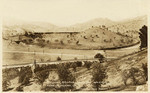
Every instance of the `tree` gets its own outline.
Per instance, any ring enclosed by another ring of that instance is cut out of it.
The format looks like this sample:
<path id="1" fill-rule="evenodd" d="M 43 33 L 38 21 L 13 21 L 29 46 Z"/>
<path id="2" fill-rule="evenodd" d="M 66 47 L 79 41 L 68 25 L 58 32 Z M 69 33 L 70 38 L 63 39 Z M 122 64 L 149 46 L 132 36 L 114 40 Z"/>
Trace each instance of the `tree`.
<path id="1" fill-rule="evenodd" d="M 29 81 L 31 77 L 32 79 L 32 71 L 30 67 L 22 67 L 20 72 L 19 73 L 19 83 L 21 83 L 21 85 L 27 85 L 31 82 Z"/>
<path id="2" fill-rule="evenodd" d="M 25 36 L 28 36 L 28 32 L 26 30 L 25 32 Z"/>
<path id="3" fill-rule="evenodd" d="M 85 67 L 89 70 L 92 64 L 92 62 L 85 62 Z"/>
<path id="4" fill-rule="evenodd" d="M 75 57 L 74 60 L 77 60 L 79 58 Z"/>
<path id="5" fill-rule="evenodd" d="M 129 69 L 125 69 L 122 73 L 124 84 L 127 85 L 126 83 L 129 78 L 132 79 L 134 85 L 137 85 L 138 83 L 138 79 L 137 78 L 138 76 L 142 76 L 143 78 L 143 74 L 139 68 L 138 68 L 133 67 Z"/>
<path id="6" fill-rule="evenodd" d="M 58 55 L 57 60 L 58 61 L 62 60 L 61 59 Z"/>
<path id="7" fill-rule="evenodd" d="M 143 62 L 142 66 L 143 72 L 144 70 L 144 75 L 146 79 L 147 82 L 148 78 L 148 73 L 147 62 L 145 65 Z"/>
<path id="8" fill-rule="evenodd" d="M 79 39 L 76 43 L 77 46 L 79 43 Z"/>
<path id="9" fill-rule="evenodd" d="M 3 82 L 2 80 L 2 85 L 3 91 L 8 90 L 8 89 L 10 85 L 10 81 L 6 80 L 4 80 Z"/>
<path id="10" fill-rule="evenodd" d="M 58 68 L 58 74 L 60 81 L 61 86 L 60 89 L 62 91 L 70 90 L 71 88 L 71 90 L 75 87 L 73 86 L 75 81 L 75 77 L 74 77 L 69 69 L 69 67 L 65 64 L 59 64 L 57 70 Z"/>
<path id="11" fill-rule="evenodd" d="M 60 41 L 61 45 L 64 45 L 64 42 L 62 40 Z"/>
<path id="12" fill-rule="evenodd" d="M 104 58 L 104 56 L 102 54 L 98 53 L 94 56 L 94 58 L 98 58 L 101 64 L 103 62 Z"/>
<path id="13" fill-rule="evenodd" d="M 76 73 L 77 64 L 75 63 L 71 63 L 71 66 Z"/>
<path id="14" fill-rule="evenodd" d="M 135 74 L 139 72 L 139 69 L 137 68 L 133 68 L 133 66 L 130 70 L 131 77 L 133 81 L 133 82 L 135 86 L 138 82 L 135 77 L 137 75 Z"/>
<path id="15" fill-rule="evenodd" d="M 82 62 L 81 61 L 77 61 L 77 63 L 76 61 L 77 67 L 81 67 L 82 66 Z"/>
<path id="16" fill-rule="evenodd" d="M 93 66 L 92 80 L 92 84 L 95 88 L 96 86 L 97 91 L 99 91 L 99 89 L 104 82 L 107 77 L 106 70 L 106 66 L 105 68 L 102 64 L 98 63 L 94 63 Z"/>
<path id="17" fill-rule="evenodd" d="M 144 25 L 140 30 L 139 35 L 140 40 L 141 42 L 140 49 L 147 47 L 147 26 Z"/>
<path id="18" fill-rule="evenodd" d="M 42 83 L 46 80 L 44 79 L 47 79 L 49 75 L 49 71 L 47 70 L 42 70 L 44 71 L 40 71 L 36 72 L 36 78 L 37 78 L 39 83 L 42 85 L 44 84 Z"/>

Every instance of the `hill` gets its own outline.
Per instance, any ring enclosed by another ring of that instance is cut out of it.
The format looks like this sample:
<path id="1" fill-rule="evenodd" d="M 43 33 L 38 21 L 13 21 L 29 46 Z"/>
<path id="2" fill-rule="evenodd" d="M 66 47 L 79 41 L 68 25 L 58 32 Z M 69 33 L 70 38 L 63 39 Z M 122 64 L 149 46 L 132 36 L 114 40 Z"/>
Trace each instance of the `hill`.
<path id="1" fill-rule="evenodd" d="M 82 32 L 80 32 L 82 33 L 76 36 L 79 37 L 75 39 L 78 39 L 81 45 L 85 45 L 90 47 L 93 48 L 99 49 L 108 48 L 118 47 L 127 46 L 135 43 L 139 41 L 135 40 L 132 40 L 134 39 L 125 36 L 119 35 L 115 33 L 110 31 L 104 26 L 105 27 L 93 27 L 86 30 Z"/>
<path id="2" fill-rule="evenodd" d="M 50 23 L 42 22 L 30 22 L 22 21 L 18 20 L 20 21 L 16 20 L 4 20 L 3 23 L 3 36 L 9 37 L 10 36 L 22 35 L 25 34 L 26 30 L 28 32 L 52 32 L 56 29 L 58 28 L 58 27 Z"/>
<path id="3" fill-rule="evenodd" d="M 139 16 L 141 17 L 137 17 L 132 19 L 125 20 L 118 22 L 114 25 L 109 26 L 108 29 L 112 31 L 120 34 L 129 36 L 133 38 L 138 39 L 138 34 L 139 30 L 143 25 L 147 25 L 147 16 Z"/>
<path id="4" fill-rule="evenodd" d="M 83 23 L 79 23 L 71 26 L 67 28 L 71 28 L 69 29 L 73 28 L 77 31 L 83 31 L 92 27 L 92 26 L 97 27 L 95 26 L 100 26 L 105 25 L 106 26 L 110 26 L 116 23 L 116 22 L 113 21 L 106 18 L 97 18 Z"/>
<path id="5" fill-rule="evenodd" d="M 3 38 L 7 39 L 9 36 L 11 41 L 13 36 L 14 37 L 19 37 L 19 35 L 25 35 L 25 32 L 30 32 L 30 34 L 33 33 L 33 35 L 27 35 L 23 37 L 23 40 L 21 37 L 21 42 L 24 41 L 23 43 L 30 44 L 32 44 L 44 47 L 55 48 L 60 48 L 79 49 L 100 49 L 115 48 L 128 46 L 133 45 L 138 42 L 139 42 L 139 33 L 138 35 L 139 30 L 143 25 L 147 25 L 147 18 L 146 16 L 143 16 L 132 19 L 124 20 L 123 21 L 115 22 L 105 18 L 106 19 L 100 18 L 92 20 L 82 23 L 67 27 L 59 27 L 50 23 L 40 22 L 21 22 L 19 21 L 11 22 L 11 25 L 7 23 L 7 25 L 4 21 L 3 28 Z M 34 34 L 34 32 L 38 32 L 41 34 L 42 38 L 31 38 Z M 42 32 L 68 32 L 70 33 L 52 34 L 45 34 Z M 78 32 L 78 34 L 72 33 L 70 32 Z M 14 40 L 16 41 L 20 41 L 19 38 L 18 40 Z"/>

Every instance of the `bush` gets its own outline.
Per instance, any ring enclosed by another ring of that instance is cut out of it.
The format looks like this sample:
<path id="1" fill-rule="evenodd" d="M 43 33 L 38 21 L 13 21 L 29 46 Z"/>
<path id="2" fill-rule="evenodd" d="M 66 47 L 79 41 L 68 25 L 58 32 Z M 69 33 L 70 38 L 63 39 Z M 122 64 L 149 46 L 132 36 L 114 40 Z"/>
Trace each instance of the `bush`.
<path id="1" fill-rule="evenodd" d="M 23 91 L 23 86 L 18 86 L 16 89 L 16 91 L 24 92 Z"/>

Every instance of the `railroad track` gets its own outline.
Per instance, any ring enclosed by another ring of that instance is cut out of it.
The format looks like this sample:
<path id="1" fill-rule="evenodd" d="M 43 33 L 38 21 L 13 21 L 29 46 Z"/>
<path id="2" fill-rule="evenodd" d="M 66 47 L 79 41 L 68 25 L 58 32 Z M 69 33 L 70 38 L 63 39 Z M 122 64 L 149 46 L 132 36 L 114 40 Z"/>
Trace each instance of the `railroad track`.
<path id="1" fill-rule="evenodd" d="M 95 58 L 91 59 L 84 59 L 70 60 L 65 60 L 55 61 L 43 62 L 39 62 L 35 63 L 40 65 L 41 64 L 55 64 L 68 63 L 79 62 L 77 61 L 82 62 L 86 62 L 86 61 L 90 62 L 99 61 L 99 59 Z M 10 68 L 21 67 L 32 66 L 33 64 L 33 62 L 30 62 L 21 64 L 7 65 L 3 65 L 2 68 Z M 105 62 L 106 60 L 109 61 L 107 60 L 112 60 L 115 58 L 104 58 Z"/>

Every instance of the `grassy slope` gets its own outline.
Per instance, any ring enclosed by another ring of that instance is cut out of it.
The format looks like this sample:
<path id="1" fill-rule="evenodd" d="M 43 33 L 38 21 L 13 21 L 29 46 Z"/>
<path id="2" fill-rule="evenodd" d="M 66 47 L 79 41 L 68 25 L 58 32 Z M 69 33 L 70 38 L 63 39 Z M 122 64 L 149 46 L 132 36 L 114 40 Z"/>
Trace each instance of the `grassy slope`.
<path id="1" fill-rule="evenodd" d="M 147 17 L 145 16 L 141 16 L 143 17 L 138 17 L 133 19 L 121 21 L 122 22 L 114 22 L 110 20 L 106 19 L 96 19 L 79 24 L 68 27 L 62 28 L 57 27 L 57 26 L 47 23 L 34 22 L 29 24 L 30 23 L 24 23 L 26 24 L 21 23 L 21 25 L 17 24 L 18 25 L 5 26 L 5 23 L 4 26 L 3 37 L 7 38 L 6 37 L 10 34 L 10 36 L 12 35 L 16 35 L 20 33 L 24 34 L 24 31 L 39 32 L 49 32 L 53 31 L 54 32 L 56 31 L 61 32 L 61 31 L 65 32 L 72 31 L 77 31 L 82 33 L 78 35 L 72 35 L 68 37 L 67 36 L 66 34 L 59 34 L 47 35 L 43 35 L 46 37 L 43 39 L 51 41 L 51 43 L 46 43 L 42 42 L 44 45 L 50 48 L 63 48 L 69 49 L 67 48 L 74 49 L 99 49 L 117 47 L 127 46 L 139 41 L 138 34 L 139 30 L 143 25 L 147 25 Z M 98 26 L 106 25 L 106 28 L 101 28 Z M 123 35 L 119 35 L 113 32 L 116 32 L 121 34 Z M 76 45 L 76 42 L 79 41 L 79 45 Z M 60 43 L 63 41 L 64 45 Z M 58 40 L 57 42 L 54 40 Z M 127 34 L 127 37 L 123 37 L 126 36 Z M 134 40 L 131 42 L 129 41 Z M 93 27 L 93 28 L 90 27 L 94 26 Z"/>
<path id="2" fill-rule="evenodd" d="M 40 42 L 35 43 L 35 42 L 31 44 L 36 44 L 40 46 L 44 45 L 44 47 L 54 48 L 55 50 L 55 48 L 70 49 L 103 49 L 108 48 L 121 47 L 130 45 L 134 44 L 138 42 L 138 40 L 134 40 L 131 38 L 119 35 L 113 32 L 109 31 L 105 28 L 98 27 L 95 27 L 88 29 L 84 31 L 79 34 L 75 34 L 71 35 L 69 34 L 51 34 L 43 35 L 45 42 L 38 43 Z M 46 42 L 49 41 L 49 43 Z M 76 43 L 79 42 L 78 44 Z"/>
<path id="3" fill-rule="evenodd" d="M 107 70 L 108 78 L 109 79 L 105 80 L 110 82 L 105 85 L 101 87 L 106 87 L 106 90 L 109 91 L 130 91 L 128 90 L 132 91 L 136 91 L 135 90 L 137 86 L 129 85 L 125 87 L 122 80 L 122 76 L 121 72 L 126 69 L 128 69 L 132 67 L 136 67 L 140 69 L 141 69 L 142 63 L 147 63 L 147 50 L 145 50 L 143 51 L 138 53 L 134 53 L 126 56 L 120 59 L 108 62 L 107 66 L 108 64 Z M 90 82 L 91 82 L 92 74 L 92 69 L 88 70 L 86 69 L 88 68 L 82 67 L 78 67 L 76 72 L 73 71 L 73 73 L 76 77 L 76 83 L 75 83 L 77 90 L 82 91 L 86 91 L 90 90 L 91 91 L 95 91 L 92 86 Z M 29 91 L 28 88 L 32 87 L 38 87 L 37 86 L 41 87 L 39 85 L 33 82 L 32 83 L 30 86 L 25 86 L 24 90 Z M 49 84 L 49 81 L 45 80 L 45 84 Z M 107 87 L 110 87 L 110 90 L 107 90 Z M 13 81 L 12 79 L 12 82 L 16 80 L 15 78 Z M 52 75 L 57 73 L 52 73 L 54 74 L 49 74 Z M 57 75 L 53 75 L 56 76 L 57 78 Z M 51 78 L 52 79 L 50 76 L 49 79 Z M 38 90 L 39 92 L 39 89 L 37 88 Z M 33 91 L 32 89 L 31 91 Z"/>
<path id="4" fill-rule="evenodd" d="M 101 87 L 107 87 L 106 89 L 107 91 L 135 91 L 135 90 L 138 85 L 136 86 L 130 85 L 124 86 L 124 84 L 122 80 L 122 71 L 126 69 L 130 69 L 132 67 L 136 67 L 140 69 L 142 69 L 142 63 L 147 63 L 147 50 L 144 51 L 130 55 L 129 55 L 118 60 L 113 61 L 109 61 L 111 62 L 106 65 L 108 65 L 107 70 L 108 78 L 109 79 L 105 80 L 110 82 L 105 85 Z M 91 77 L 92 69 L 89 71 L 84 71 L 77 80 L 80 81 L 88 81 L 86 82 L 90 81 Z M 93 89 L 91 84 L 87 84 L 85 83 L 80 87 L 81 89 L 80 91 L 94 90 L 96 89 Z M 81 88 L 83 85 L 86 86 L 86 87 L 82 89 L 83 88 Z M 109 86 L 110 88 L 110 90 L 107 90 L 108 88 Z M 140 79 L 142 80 L 141 76 Z M 86 78 L 83 78 L 84 76 Z M 82 78 L 80 78 L 81 76 Z"/>

